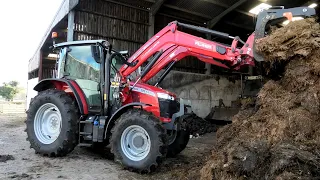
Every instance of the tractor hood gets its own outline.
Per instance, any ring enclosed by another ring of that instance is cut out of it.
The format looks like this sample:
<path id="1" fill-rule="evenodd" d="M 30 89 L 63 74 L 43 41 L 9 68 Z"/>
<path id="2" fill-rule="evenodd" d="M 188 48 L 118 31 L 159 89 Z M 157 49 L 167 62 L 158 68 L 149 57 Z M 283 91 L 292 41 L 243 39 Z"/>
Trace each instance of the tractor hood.
<path id="1" fill-rule="evenodd" d="M 143 83 L 137 83 L 133 89 L 133 91 L 148 95 L 160 98 L 166 99 L 170 99 L 174 100 L 176 99 L 176 95 L 173 93 L 160 88 Z M 132 82 L 130 82 L 130 87 L 133 86 L 134 83 Z"/>

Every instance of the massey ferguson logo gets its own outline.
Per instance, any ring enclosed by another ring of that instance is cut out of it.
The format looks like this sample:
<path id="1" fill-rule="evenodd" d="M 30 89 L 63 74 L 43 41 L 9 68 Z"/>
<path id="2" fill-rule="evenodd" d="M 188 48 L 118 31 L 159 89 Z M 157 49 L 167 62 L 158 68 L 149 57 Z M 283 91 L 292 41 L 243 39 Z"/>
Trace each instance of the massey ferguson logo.
<path id="1" fill-rule="evenodd" d="M 207 44 L 203 42 L 197 41 L 195 41 L 195 45 L 208 49 L 211 49 L 209 50 L 213 49 L 212 46 L 212 45 Z"/>
<path id="2" fill-rule="evenodd" d="M 130 86 L 130 88 L 134 87 L 133 88 L 132 90 L 138 92 L 143 93 L 141 94 L 146 94 L 152 96 L 156 97 L 154 96 L 156 96 L 154 92 L 147 90 L 143 88 L 136 87 Z"/>

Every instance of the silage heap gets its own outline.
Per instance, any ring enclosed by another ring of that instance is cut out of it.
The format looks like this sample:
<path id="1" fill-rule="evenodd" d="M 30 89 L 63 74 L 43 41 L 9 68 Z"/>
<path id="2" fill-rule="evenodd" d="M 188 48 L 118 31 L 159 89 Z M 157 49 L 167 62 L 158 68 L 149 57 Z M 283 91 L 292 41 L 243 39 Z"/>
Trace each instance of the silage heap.
<path id="1" fill-rule="evenodd" d="M 269 80 L 262 88 L 258 95 L 255 107 L 247 108 L 243 108 L 233 119 L 232 124 L 218 130 L 218 141 L 217 146 L 213 149 L 211 158 L 201 171 L 202 179 L 297 179 L 320 179 L 320 67 L 320 25 L 313 19 L 307 19 L 299 21 L 295 21 L 284 27 L 277 29 L 264 39 L 260 40 L 256 48 L 266 58 L 264 59 L 272 65 L 276 62 L 287 62 L 282 77 L 278 80 Z"/>

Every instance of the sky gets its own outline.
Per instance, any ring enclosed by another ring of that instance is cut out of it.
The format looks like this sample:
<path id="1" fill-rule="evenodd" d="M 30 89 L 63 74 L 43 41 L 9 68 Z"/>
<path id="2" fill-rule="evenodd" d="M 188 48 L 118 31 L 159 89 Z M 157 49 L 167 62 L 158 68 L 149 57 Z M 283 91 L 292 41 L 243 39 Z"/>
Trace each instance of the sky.
<path id="1" fill-rule="evenodd" d="M 0 84 L 13 80 L 15 80 L 19 82 L 21 86 L 25 87 L 27 86 L 28 70 L 28 62 L 34 54 L 51 22 L 59 8 L 63 0 L 7 0 L 3 1 L 0 1 L 0 50 L 1 56 L 0 63 Z"/>

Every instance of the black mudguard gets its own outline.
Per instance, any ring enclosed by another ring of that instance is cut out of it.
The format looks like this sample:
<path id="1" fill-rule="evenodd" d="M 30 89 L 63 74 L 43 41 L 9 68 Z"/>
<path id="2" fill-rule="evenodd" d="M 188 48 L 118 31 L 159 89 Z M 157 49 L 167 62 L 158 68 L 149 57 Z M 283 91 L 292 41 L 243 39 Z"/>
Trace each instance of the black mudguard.
<path id="1" fill-rule="evenodd" d="M 135 106 L 140 106 L 142 110 L 143 105 L 144 106 L 152 106 L 149 104 L 147 104 L 139 102 L 132 102 L 134 103 L 130 103 L 120 107 L 119 109 L 112 114 L 108 121 L 108 122 L 106 126 L 105 136 L 105 138 L 107 134 L 111 129 L 113 125 L 112 125 L 118 117 L 122 116 L 120 115 L 122 114 L 129 109 L 134 107 Z"/>

